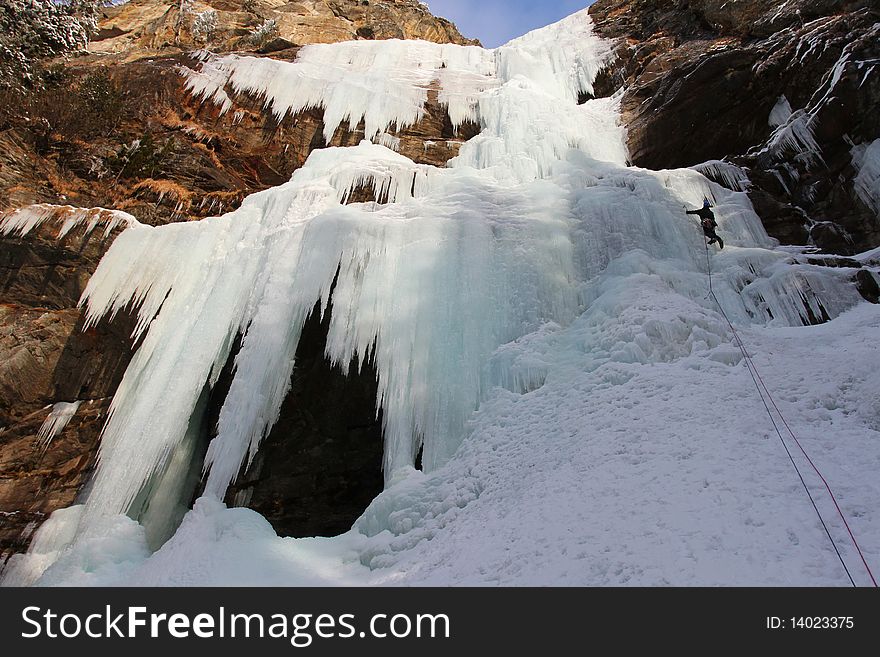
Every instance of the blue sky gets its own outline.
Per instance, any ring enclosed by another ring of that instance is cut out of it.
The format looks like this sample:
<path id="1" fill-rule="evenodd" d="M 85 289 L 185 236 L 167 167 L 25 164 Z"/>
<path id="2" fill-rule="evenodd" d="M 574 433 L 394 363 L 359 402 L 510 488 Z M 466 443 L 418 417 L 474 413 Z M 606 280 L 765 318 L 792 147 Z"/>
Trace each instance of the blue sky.
<path id="1" fill-rule="evenodd" d="M 426 0 L 432 12 L 453 21 L 466 37 L 480 39 L 483 45 L 491 48 L 502 44 L 533 29 L 547 25 L 591 4 L 593 0 Z"/>

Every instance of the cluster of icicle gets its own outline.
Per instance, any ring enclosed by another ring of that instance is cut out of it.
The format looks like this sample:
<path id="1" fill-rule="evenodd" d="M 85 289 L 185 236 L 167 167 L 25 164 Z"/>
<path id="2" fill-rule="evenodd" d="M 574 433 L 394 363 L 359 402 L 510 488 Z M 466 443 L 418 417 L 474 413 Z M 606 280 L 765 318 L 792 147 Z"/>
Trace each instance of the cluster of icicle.
<path id="1" fill-rule="evenodd" d="M 84 228 L 83 237 L 88 238 L 98 226 L 103 226 L 103 238 L 108 238 L 117 227 L 134 225 L 138 221 L 131 215 L 121 211 L 96 208 L 89 209 L 47 204 L 39 204 L 0 213 L 0 234 L 7 235 L 24 236 L 47 223 L 55 223 L 59 228 L 56 237 L 60 241 L 76 228 Z"/>
<path id="2" fill-rule="evenodd" d="M 52 440 L 67 426 L 78 410 L 82 402 L 76 401 L 74 402 L 57 402 L 52 406 L 46 419 L 41 426 L 38 432 L 38 437 L 44 447 L 48 447 Z"/>
<path id="3" fill-rule="evenodd" d="M 579 103 L 611 56 L 611 45 L 595 36 L 585 11 L 494 50 L 411 41 L 365 41 L 305 47 L 293 64 L 262 58 L 202 55 L 198 70 L 185 71 L 192 92 L 231 108 L 228 90 L 260 96 L 278 116 L 321 107 L 328 136 L 346 122 L 352 130 L 363 120 L 366 139 L 355 147 L 316 150 L 287 183 L 248 197 L 237 211 L 202 221 L 151 227 L 132 221 L 114 242 L 83 293 L 88 326 L 131 305 L 138 310 L 135 337 L 143 340 L 116 392 L 102 439 L 99 468 L 82 517 L 85 529 L 96 516 L 125 512 L 187 447 L 187 429 L 240 339 L 232 382 L 205 460 L 206 494 L 221 498 L 275 422 L 289 386 L 301 329 L 316 304 L 331 315 L 326 353 L 343 371 L 372 359 L 379 377 L 377 407 L 383 410 L 386 480 L 412 466 L 421 447 L 425 470 L 437 468 L 454 455 L 485 392 L 511 378 L 511 373 L 485 367 L 498 348 L 551 322 L 566 325 L 582 312 L 603 277 L 669 275 L 664 283 L 707 307 L 704 238 L 684 211 L 711 197 L 727 246 L 716 260 L 716 292 L 733 320 L 802 324 L 812 312 L 836 315 L 857 299 L 841 276 L 825 276 L 791 264 L 767 236 L 744 193 L 727 189 L 691 169 L 656 172 L 629 167 L 616 96 Z M 388 148 L 390 133 L 419 119 L 432 88 L 455 124 L 474 119 L 483 128 L 444 169 L 419 165 Z M 720 162 L 705 169 L 741 189 L 748 183 L 742 173 Z M 369 186 L 383 203 L 344 204 L 354 188 Z"/>
<path id="4" fill-rule="evenodd" d="M 880 216 L 880 138 L 870 143 L 854 146 L 851 152 L 853 164 L 858 172 L 853 182 L 856 192 L 865 205 L 872 209 Z"/>

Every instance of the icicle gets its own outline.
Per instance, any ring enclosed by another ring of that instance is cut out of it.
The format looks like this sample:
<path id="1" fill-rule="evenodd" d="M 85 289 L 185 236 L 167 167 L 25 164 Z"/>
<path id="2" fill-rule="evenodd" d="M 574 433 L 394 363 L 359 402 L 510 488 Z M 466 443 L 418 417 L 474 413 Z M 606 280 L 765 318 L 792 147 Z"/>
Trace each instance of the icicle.
<path id="1" fill-rule="evenodd" d="M 224 88 L 226 81 L 223 72 L 210 63 L 210 54 L 198 59 L 202 62 L 202 69 L 197 71 L 184 66 L 179 66 L 177 70 L 186 80 L 186 89 L 196 97 L 212 102 L 220 107 L 220 115 L 225 114 L 233 105 L 232 100 L 228 95 Z"/>
<path id="2" fill-rule="evenodd" d="M 787 99 L 784 95 L 780 95 L 768 118 L 769 127 L 776 128 L 787 123 L 792 113 L 792 109 Z"/>
<path id="3" fill-rule="evenodd" d="M 365 123 L 365 137 L 371 139 L 392 127 L 401 128 L 414 123 L 422 117 L 430 86 L 440 84 L 439 102 L 447 107 L 454 127 L 466 120 L 476 121 L 477 96 L 493 84 L 494 60 L 491 52 L 477 47 L 416 41 L 389 40 L 377 41 L 366 40 L 331 44 L 314 44 L 301 49 L 294 63 L 263 58 L 229 55 L 203 59 L 199 71 L 181 67 L 180 71 L 187 79 L 187 88 L 195 95 L 220 105 L 222 114 L 232 106 L 225 88 L 228 84 L 238 93 L 249 93 L 263 99 L 278 119 L 315 107 L 323 108 L 324 137 L 329 142 L 339 126 L 346 122 L 349 129 L 354 130 L 362 119 Z"/>
<path id="4" fill-rule="evenodd" d="M 853 181 L 854 189 L 861 200 L 880 217 L 880 138 L 868 144 L 862 144 L 854 147 L 851 151 L 853 165 L 858 172 Z"/>
<path id="5" fill-rule="evenodd" d="M 104 228 L 103 236 L 107 238 L 119 225 L 130 226 L 138 223 L 134 217 L 125 212 L 100 208 L 78 208 L 71 206 L 60 206 L 45 204 L 38 204 L 2 213 L 0 213 L 0 234 L 7 235 L 14 234 L 22 238 L 46 222 L 61 224 L 56 239 L 62 239 L 74 228 L 85 225 L 84 237 L 88 237 L 96 227 L 103 224 Z"/>
<path id="6" fill-rule="evenodd" d="M 384 132 L 377 135 L 377 143 L 396 152 L 400 150 L 400 138 L 394 136 Z"/>
<path id="7" fill-rule="evenodd" d="M 730 189 L 737 191 L 747 191 L 751 183 L 744 169 L 724 161 L 718 160 L 712 160 L 690 167 L 695 170 Z"/>
<path id="8" fill-rule="evenodd" d="M 59 402 L 53 405 L 50 412 L 38 431 L 38 437 L 42 443 L 44 449 L 47 448 L 55 436 L 59 434 L 67 425 L 76 413 L 82 402 L 76 401 L 71 403 L 65 402 Z"/>
<path id="9" fill-rule="evenodd" d="M 804 160 L 807 165 L 811 166 L 817 161 L 822 161 L 821 150 L 813 134 L 815 118 L 805 110 L 798 110 L 790 114 L 786 121 L 775 129 L 767 143 L 757 154 L 768 156 L 774 159 L 782 159 L 785 152 L 790 152 Z"/>

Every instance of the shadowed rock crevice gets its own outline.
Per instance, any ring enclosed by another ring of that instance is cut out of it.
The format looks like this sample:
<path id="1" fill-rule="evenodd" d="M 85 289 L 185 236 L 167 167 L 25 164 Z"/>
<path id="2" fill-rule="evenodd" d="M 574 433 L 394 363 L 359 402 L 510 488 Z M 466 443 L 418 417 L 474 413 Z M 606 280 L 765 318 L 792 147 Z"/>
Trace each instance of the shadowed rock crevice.
<path id="1" fill-rule="evenodd" d="M 281 408 L 278 421 L 263 442 L 253 463 L 240 476 L 227 495 L 227 504 L 252 508 L 268 519 L 281 536 L 330 536 L 345 532 L 383 487 L 382 463 L 383 457 L 382 417 L 376 413 L 377 375 L 371 360 L 359 368 L 352 362 L 348 377 L 324 355 L 330 318 L 329 310 L 322 319 L 317 304 L 305 325 L 297 351 L 290 390 Z"/>

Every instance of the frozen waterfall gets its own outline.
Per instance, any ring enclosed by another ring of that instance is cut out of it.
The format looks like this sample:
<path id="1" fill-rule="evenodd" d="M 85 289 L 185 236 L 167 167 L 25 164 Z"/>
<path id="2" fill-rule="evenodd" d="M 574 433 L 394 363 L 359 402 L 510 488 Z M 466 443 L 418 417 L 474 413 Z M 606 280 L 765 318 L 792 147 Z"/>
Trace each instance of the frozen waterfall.
<path id="1" fill-rule="evenodd" d="M 83 294 L 89 325 L 130 305 L 137 309 L 140 346 L 115 396 L 102 439 L 99 468 L 79 522 L 81 534 L 130 509 L 150 481 L 157 481 L 186 444 L 188 428 L 207 387 L 213 387 L 240 337 L 232 383 L 205 458 L 206 495 L 221 499 L 274 423 L 289 386 L 301 329 L 317 301 L 330 316 L 327 356 L 342 369 L 373 359 L 378 375 L 378 407 L 383 409 L 386 483 L 411 470 L 420 447 L 428 473 L 450 460 L 468 433 L 469 421 L 488 391 L 499 386 L 522 393 L 542 384 L 541 366 L 505 354 L 505 346 L 550 325 L 568 326 L 588 308 L 607 303 L 608 289 L 639 288 L 647 279 L 701 307 L 702 340 L 719 342 L 726 333 L 706 295 L 706 252 L 699 226 L 683 212 L 711 198 L 727 247 L 711 254 L 716 293 L 733 322 L 800 326 L 812 315 L 834 317 L 859 299 L 844 274 L 797 265 L 768 238 L 745 193 L 724 188 L 693 169 L 653 171 L 628 166 L 617 97 L 579 101 L 612 55 L 611 45 L 593 34 L 586 10 L 494 50 L 412 41 L 368 41 L 306 46 L 293 63 L 260 58 L 202 53 L 198 70 L 183 70 L 192 93 L 228 108 L 227 89 L 259 96 L 278 117 L 315 107 L 323 110 L 326 134 L 364 122 L 367 138 L 356 147 L 317 149 L 287 183 L 248 197 L 237 211 L 200 221 L 152 227 L 132 221 L 113 243 Z M 444 169 L 420 165 L 382 145 L 399 128 L 419 121 L 432 84 L 455 125 L 473 119 L 482 129 Z M 691 318 L 682 314 L 683 337 L 656 325 L 671 350 L 634 342 L 618 356 L 639 363 L 671 358 L 678 340 L 690 340 Z M 365 185 L 386 203 L 345 203 L 352 191 Z M 608 309 L 597 345 L 610 337 L 617 313 L 634 310 L 626 305 Z"/>

